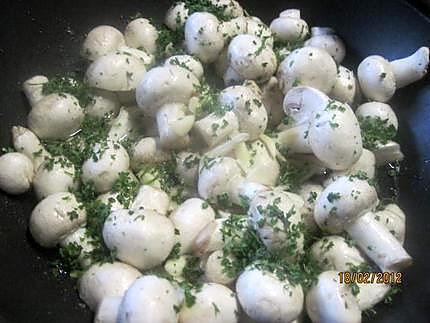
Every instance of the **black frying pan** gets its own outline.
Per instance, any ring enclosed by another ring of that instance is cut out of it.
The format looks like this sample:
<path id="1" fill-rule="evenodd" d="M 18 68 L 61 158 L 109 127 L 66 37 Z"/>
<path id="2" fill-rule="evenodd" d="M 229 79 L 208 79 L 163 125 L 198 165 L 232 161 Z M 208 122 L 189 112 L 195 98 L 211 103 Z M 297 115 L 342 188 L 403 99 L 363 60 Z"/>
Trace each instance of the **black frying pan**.
<path id="1" fill-rule="evenodd" d="M 0 139 L 3 146 L 9 143 L 11 126 L 24 123 L 29 108 L 20 92 L 20 82 L 38 73 L 50 75 L 80 66 L 78 53 L 84 34 L 93 27 L 102 24 L 111 24 L 122 29 L 125 25 L 125 18 L 141 10 L 145 16 L 161 20 L 170 3 L 168 0 L 37 0 L 0 0 Z M 378 307 L 378 314 L 372 319 L 376 322 L 430 322 L 430 282 L 428 275 L 430 268 L 430 196 L 429 192 L 430 172 L 430 76 L 422 81 L 397 93 L 392 101 L 400 120 L 400 139 L 406 158 L 400 180 L 400 204 L 407 213 L 407 230 L 406 247 L 415 260 L 415 265 L 405 272 L 404 292 L 395 298 L 392 307 Z M 32 241 L 27 231 L 27 220 L 36 201 L 31 194 L 19 197 L 0 196 L 0 322 L 55 322 L 68 323 L 91 322 L 93 314 L 79 301 L 73 281 L 67 279 L 59 280 L 52 276 L 48 262 L 55 255 L 37 247 Z M 430 46 L 430 20 L 422 13 L 402 0 L 324 0 L 300 1 L 240 0 L 242 4 L 252 13 L 269 22 L 284 8 L 300 8 L 304 17 L 310 25 L 333 26 L 347 43 L 347 66 L 356 66 L 361 59 L 370 54 L 381 54 L 390 59 L 408 55 L 421 45 Z M 426 5 L 414 4 L 425 11 Z"/>

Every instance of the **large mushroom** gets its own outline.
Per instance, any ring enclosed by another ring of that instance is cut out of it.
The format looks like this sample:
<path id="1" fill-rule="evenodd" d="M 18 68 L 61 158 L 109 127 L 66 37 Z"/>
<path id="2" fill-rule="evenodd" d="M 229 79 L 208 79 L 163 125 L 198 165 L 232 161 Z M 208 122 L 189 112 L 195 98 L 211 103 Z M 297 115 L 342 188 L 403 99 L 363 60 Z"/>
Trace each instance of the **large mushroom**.
<path id="1" fill-rule="evenodd" d="M 429 62 L 429 47 L 420 47 L 415 53 L 408 57 L 402 59 L 398 59 L 390 62 L 381 56 L 373 55 L 366 58 L 362 61 L 358 67 L 358 77 L 361 89 L 365 97 L 371 100 L 382 102 L 387 102 L 394 94 L 396 89 L 404 87 L 421 79 L 426 75 Z"/>

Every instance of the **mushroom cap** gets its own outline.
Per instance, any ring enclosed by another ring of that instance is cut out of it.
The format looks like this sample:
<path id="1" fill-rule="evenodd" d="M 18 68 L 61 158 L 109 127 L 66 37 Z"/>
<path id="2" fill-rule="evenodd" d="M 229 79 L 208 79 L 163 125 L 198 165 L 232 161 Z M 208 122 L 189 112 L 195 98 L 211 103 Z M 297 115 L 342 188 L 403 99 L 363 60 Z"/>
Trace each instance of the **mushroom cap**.
<path id="1" fill-rule="evenodd" d="M 176 30 L 184 26 L 189 15 L 188 14 L 189 11 L 184 2 L 180 1 L 175 3 L 174 3 L 168 10 L 166 14 L 164 22 L 168 28 L 172 30 Z"/>
<path id="2" fill-rule="evenodd" d="M 349 168 L 358 161 L 362 153 L 362 141 L 361 132 L 358 121 L 351 108 L 347 104 L 343 104 L 332 100 L 322 113 L 316 114 L 309 129 L 308 138 L 310 146 L 315 156 L 329 168 L 335 170 L 344 170 Z"/>
<path id="3" fill-rule="evenodd" d="M 339 283 L 339 275 L 337 271 L 325 271 L 319 275 L 317 284 L 313 285 L 306 296 L 306 309 L 309 316 L 313 322 L 329 323 L 361 323 L 361 311 L 359 308 L 357 301 L 352 294 L 348 285 Z"/>
<path id="4" fill-rule="evenodd" d="M 218 197 L 225 193 L 229 194 L 229 181 L 238 176 L 242 176 L 242 172 L 237 162 L 233 158 L 227 157 L 219 157 L 207 159 L 203 158 L 200 163 L 199 177 L 198 182 L 198 193 L 204 199 L 216 202 Z"/>
<path id="5" fill-rule="evenodd" d="M 86 212 L 81 207 L 76 199 L 75 195 L 71 193 L 62 192 L 50 195 L 38 203 L 31 213 L 29 224 L 29 228 L 32 235 L 36 242 L 42 246 L 47 248 L 54 247 L 61 241 L 79 228 L 79 226 L 86 222 Z"/>
<path id="6" fill-rule="evenodd" d="M 156 42 L 158 37 L 158 33 L 156 28 L 152 25 L 148 19 L 143 18 L 139 18 L 131 21 L 126 27 L 124 33 L 125 40 L 128 46 L 135 48 L 143 48 L 146 52 L 150 54 L 154 54 L 156 50 Z"/>
<path id="7" fill-rule="evenodd" d="M 356 266 L 366 262 L 356 247 L 347 243 L 344 237 L 338 236 L 326 236 L 315 242 L 311 247 L 311 254 L 318 264 L 323 270 L 351 271 L 351 266 Z"/>
<path id="8" fill-rule="evenodd" d="M 149 69 L 155 62 L 155 56 L 147 52 L 142 49 L 138 49 L 131 47 L 125 46 L 123 46 L 117 49 L 116 54 L 118 54 L 116 55 L 123 54 L 137 58 L 140 62 L 144 64 L 146 69 Z M 127 91 L 126 91 L 122 93 L 127 93 Z"/>
<path id="9" fill-rule="evenodd" d="M 368 102 L 363 104 L 358 107 L 355 113 L 358 118 L 379 118 L 382 120 L 387 120 L 387 126 L 392 125 L 397 131 L 398 127 L 398 120 L 396 115 L 392 108 L 388 104 L 379 102 Z"/>
<path id="10" fill-rule="evenodd" d="M 188 55 L 173 55 L 175 56 L 171 56 L 165 61 L 164 65 L 167 66 L 178 66 L 186 69 L 194 74 L 197 79 L 202 79 L 202 78 L 204 74 L 204 70 L 203 66 L 199 60 L 192 56 Z"/>
<path id="11" fill-rule="evenodd" d="M 222 50 L 224 46 L 224 39 L 219 27 L 220 23 L 216 16 L 207 12 L 196 12 L 191 15 L 188 18 L 185 25 L 185 44 L 188 54 L 197 56 L 203 63 L 211 63 L 215 61 Z"/>
<path id="12" fill-rule="evenodd" d="M 157 138 L 149 137 L 145 137 L 136 142 L 132 149 L 131 156 L 131 165 L 134 170 L 139 170 L 139 166 L 145 163 L 156 163 L 168 160 L 171 157 L 168 153 L 158 148 L 158 142 Z"/>
<path id="13" fill-rule="evenodd" d="M 188 133 L 192 128 L 194 124 L 195 118 L 193 115 L 186 116 L 187 106 L 181 103 L 169 103 L 160 107 L 156 118 L 159 136 L 160 138 L 160 144 L 163 148 L 170 149 L 179 149 L 188 146 L 190 142 L 190 139 Z"/>
<path id="14" fill-rule="evenodd" d="M 358 84 L 353 72 L 343 66 L 339 65 L 338 68 L 338 72 L 336 80 L 334 85 L 331 91 L 330 96 L 339 101 L 349 104 L 349 105 L 353 104 L 358 94 L 359 89 L 357 84 Z"/>
<path id="15" fill-rule="evenodd" d="M 193 294 L 196 298 L 194 306 L 189 307 L 183 306 L 179 314 L 179 322 L 184 323 L 199 323 L 203 322 L 208 323 L 238 323 L 238 315 L 239 307 L 234 292 L 228 288 L 222 285 L 213 283 L 207 283 L 202 286 L 200 291 Z"/>
<path id="16" fill-rule="evenodd" d="M 168 280 L 152 275 L 146 275 L 137 279 L 126 292 L 119 308 L 118 323 L 152 323 L 156 322 L 173 323 L 177 323 L 177 314 L 174 309 L 178 306 L 178 299 L 176 295 L 176 290 Z"/>
<path id="17" fill-rule="evenodd" d="M 107 297 L 122 297 L 127 290 L 137 278 L 141 276 L 141 273 L 135 268 L 120 262 L 112 262 L 114 263 L 94 264 L 79 278 L 78 283 L 79 297 L 93 310 L 95 310 L 102 300 Z"/>
<path id="18" fill-rule="evenodd" d="M 262 134 L 263 134 L 267 126 L 268 118 L 267 111 L 261 101 L 261 97 L 257 96 L 249 87 L 243 86 L 232 86 L 221 91 L 218 101 L 222 105 L 232 107 L 233 111 L 237 116 L 239 123 L 239 130 L 250 135 L 250 140 L 255 140 Z"/>
<path id="19" fill-rule="evenodd" d="M 375 101 L 384 102 L 388 101 L 393 96 L 396 89 L 396 84 L 394 72 L 389 62 L 384 57 L 373 55 L 364 59 L 358 66 L 357 74 L 362 92 L 367 99 Z"/>
<path id="20" fill-rule="evenodd" d="M 215 219 L 215 213 L 211 206 L 203 200 L 198 198 L 191 198 L 182 203 L 169 217 L 175 227 L 180 232 L 175 237 L 180 244 L 180 254 L 186 254 L 191 252 L 195 240 L 203 228 L 209 223 Z"/>
<path id="21" fill-rule="evenodd" d="M 340 64 L 343 60 L 345 56 L 346 52 L 345 46 L 342 40 L 338 36 L 334 34 L 334 32 L 323 34 L 316 34 L 312 32 L 312 37 L 305 42 L 305 46 L 314 47 L 319 48 L 326 51 L 329 55 L 333 57 L 337 64 Z M 315 30 L 313 26 L 312 31 Z"/>
<path id="22" fill-rule="evenodd" d="M 30 112 L 27 118 L 28 127 L 32 131 L 41 139 L 66 139 L 78 130 L 84 118 L 84 112 L 76 98 L 69 94 L 51 94 L 46 96 L 36 103 Z"/>
<path id="23" fill-rule="evenodd" d="M 113 115 L 115 117 L 119 112 L 120 108 L 120 104 L 118 98 L 116 94 L 109 91 L 98 89 L 93 89 L 93 100 L 85 108 L 87 114 L 92 117 L 98 118 L 102 118 L 109 114 Z"/>
<path id="24" fill-rule="evenodd" d="M 15 152 L 7 153 L 1 156 L 0 157 L 0 188 L 4 191 L 9 194 L 21 194 L 25 192 L 30 188 L 33 178 L 34 174 L 34 170 L 32 161 L 25 155 L 21 153 Z"/>
<path id="25" fill-rule="evenodd" d="M 239 16 L 239 17 L 231 19 L 232 20 L 221 22 L 220 27 L 219 27 L 222 34 L 226 41 L 227 41 L 236 36 L 240 34 L 245 34 L 247 31 L 247 18 L 243 16 Z M 222 51 L 225 52 L 225 49 Z"/>
<path id="26" fill-rule="evenodd" d="M 97 192 L 102 193 L 109 191 L 118 178 L 120 173 L 128 170 L 130 163 L 128 153 L 122 145 L 109 140 L 107 142 L 96 144 L 93 149 L 94 154 L 99 158 L 95 158 L 92 156 L 82 164 L 82 173 L 81 177 L 83 182 L 86 183 L 92 182 Z"/>
<path id="27" fill-rule="evenodd" d="M 13 126 L 12 129 L 12 139 L 13 145 L 16 151 L 22 153 L 32 160 L 35 171 L 45 160 L 45 159 L 50 157 L 50 155 L 42 145 L 39 139 L 33 132 L 26 128 L 21 126 Z"/>
<path id="28" fill-rule="evenodd" d="M 234 281 L 236 277 L 230 277 L 225 271 L 224 267 L 222 263 L 223 257 L 223 250 L 218 250 L 213 252 L 212 252 L 206 260 L 203 268 L 206 282 L 216 283 L 224 285 L 229 285 Z M 233 264 L 234 259 L 230 257 L 230 260 Z"/>
<path id="29" fill-rule="evenodd" d="M 34 190 L 39 200 L 40 200 L 52 194 L 60 192 L 66 192 L 77 187 L 77 183 L 75 180 L 75 168 L 73 164 L 63 156 L 58 156 L 50 160 L 44 161 L 34 174 L 33 184 Z"/>
<path id="30" fill-rule="evenodd" d="M 332 57 L 325 51 L 318 48 L 310 47 L 303 47 L 295 50 L 289 55 L 285 59 L 281 64 L 279 68 L 278 77 L 282 91 L 285 94 L 298 83 L 301 85 L 313 87 L 327 94 L 331 91 L 333 86 L 336 82 L 337 70 L 336 64 Z"/>
<path id="31" fill-rule="evenodd" d="M 185 184 L 193 187 L 196 186 L 198 177 L 198 171 L 200 159 L 200 155 L 198 153 L 183 151 L 176 154 L 176 173 L 183 180 Z"/>
<path id="32" fill-rule="evenodd" d="M 368 181 L 359 179 L 354 177 L 347 177 L 345 176 L 338 179 L 327 187 L 320 195 L 315 206 L 314 218 L 318 225 L 321 229 L 332 234 L 338 234 L 343 232 L 345 225 L 354 221 L 355 219 L 376 206 L 378 200 L 375 188 L 368 183 Z"/>
<path id="33" fill-rule="evenodd" d="M 291 42 L 296 42 L 302 40 L 306 38 L 309 32 L 309 28 L 307 23 L 299 17 L 283 16 L 275 19 L 270 23 L 270 28 L 275 38 L 282 41 Z"/>
<path id="34" fill-rule="evenodd" d="M 86 78 L 89 85 L 96 88 L 112 91 L 127 91 L 134 90 L 143 78 L 146 72 L 145 61 L 127 53 L 123 52 L 115 52 L 103 56 L 94 61 L 88 68 L 86 72 Z"/>
<path id="35" fill-rule="evenodd" d="M 240 17 L 244 15 L 244 11 L 238 1 L 232 0 L 210 0 L 211 3 L 217 7 L 220 8 L 224 9 L 223 13 L 227 16 L 231 16 L 234 18 Z"/>
<path id="36" fill-rule="evenodd" d="M 300 285 L 293 285 L 287 280 L 279 280 L 277 276 L 269 272 L 250 267 L 245 270 L 239 277 L 236 283 L 236 289 L 239 301 L 241 306 L 248 316 L 254 320 L 260 322 L 270 322 L 289 323 L 298 318 L 303 308 L 303 304 L 304 296 L 303 291 Z"/>
<path id="37" fill-rule="evenodd" d="M 201 138 L 206 145 L 210 147 L 213 147 L 224 142 L 235 133 L 237 133 L 239 129 L 239 125 L 238 118 L 233 111 L 227 111 L 221 116 L 217 113 L 212 113 L 201 119 L 197 121 L 194 125 L 194 130 L 196 135 Z"/>
<path id="38" fill-rule="evenodd" d="M 247 29 L 246 34 L 247 34 L 258 37 L 261 41 L 265 40 L 265 43 L 271 48 L 273 48 L 274 40 L 274 38 L 272 32 L 268 26 L 263 22 L 262 23 L 261 19 L 255 16 L 250 16 L 245 18 L 247 18 Z"/>
<path id="39" fill-rule="evenodd" d="M 100 57 L 113 52 L 117 50 L 121 46 L 125 45 L 125 40 L 123 35 L 120 31 L 115 28 L 111 26 L 102 25 L 94 28 L 88 34 L 83 44 L 81 51 L 81 56 L 91 61 L 94 61 Z"/>
<path id="40" fill-rule="evenodd" d="M 308 86 L 297 86 L 288 91 L 283 100 L 283 109 L 285 114 L 293 120 L 293 126 L 311 122 L 317 113 L 321 113 L 328 105 L 330 101 L 329 97 L 326 94 L 319 90 Z"/>
<path id="41" fill-rule="evenodd" d="M 104 241 L 107 247 L 112 250 L 116 250 L 118 259 L 143 270 L 149 269 L 159 265 L 167 258 L 174 245 L 174 228 L 172 223 L 168 218 L 153 211 L 147 210 L 138 210 L 134 211 L 124 210 L 117 210 L 110 214 L 104 223 L 103 232 Z"/>
<path id="42" fill-rule="evenodd" d="M 94 318 L 94 323 L 117 323 L 117 320 L 119 309 L 122 299 L 121 297 L 106 297 L 101 300 L 95 311 Z"/>
<path id="43" fill-rule="evenodd" d="M 262 40 L 255 36 L 247 34 L 242 34 L 233 38 L 228 47 L 228 54 L 230 65 L 239 75 L 245 79 L 254 80 L 261 82 L 267 81 L 276 71 L 277 63 L 275 54 L 270 46 L 266 45 L 266 39 Z"/>
<path id="44" fill-rule="evenodd" d="M 160 189 L 147 185 L 142 185 L 139 189 L 137 195 L 130 208 L 132 210 L 147 210 L 154 211 L 162 215 L 166 215 L 169 209 L 170 199 L 167 193 L 166 193 Z"/>
<path id="45" fill-rule="evenodd" d="M 187 104 L 192 96 L 196 91 L 195 87 L 200 84 L 198 80 L 192 72 L 178 66 L 162 66 L 160 67 L 156 67 L 147 72 L 139 84 L 136 91 L 136 98 L 138 105 L 142 110 L 145 115 L 151 116 L 155 116 L 159 108 L 164 105 L 170 103 L 180 103 Z"/>

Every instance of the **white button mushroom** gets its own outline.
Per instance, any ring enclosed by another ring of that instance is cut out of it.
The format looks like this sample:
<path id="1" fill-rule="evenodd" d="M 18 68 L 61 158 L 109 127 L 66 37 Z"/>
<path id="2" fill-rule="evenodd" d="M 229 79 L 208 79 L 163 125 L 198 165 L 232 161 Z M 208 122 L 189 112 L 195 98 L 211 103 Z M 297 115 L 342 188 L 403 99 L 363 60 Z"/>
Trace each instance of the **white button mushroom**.
<path id="1" fill-rule="evenodd" d="M 357 266 L 366 262 L 357 248 L 350 244 L 341 236 L 326 236 L 315 242 L 311 247 L 311 254 L 313 258 L 324 271 L 328 270 L 351 271 L 351 266 Z"/>
<path id="2" fill-rule="evenodd" d="M 177 241 L 180 243 L 180 253 L 185 254 L 191 252 L 195 240 L 200 232 L 207 224 L 215 219 L 215 213 L 211 206 L 204 200 L 197 198 L 191 198 L 182 203 L 170 216 L 170 219 L 179 233 L 176 237 Z"/>
<path id="3" fill-rule="evenodd" d="M 138 170 L 141 165 L 147 163 L 149 164 L 162 162 L 168 160 L 170 156 L 167 152 L 161 150 L 158 138 L 147 137 L 140 140 L 133 145 L 131 153 L 131 165 L 134 170 Z"/>
<path id="4" fill-rule="evenodd" d="M 310 86 L 328 94 L 332 89 L 336 82 L 337 70 L 336 64 L 332 57 L 325 51 L 314 47 L 305 47 L 294 50 L 290 55 L 288 55 L 279 67 L 278 78 L 282 90 L 285 95 L 290 89 L 299 84 L 305 86 Z"/>
<path id="5" fill-rule="evenodd" d="M 81 277 L 78 282 L 79 297 L 94 311 L 104 298 L 109 297 L 122 297 L 127 290 L 141 274 L 138 270 L 126 264 L 119 262 L 112 262 L 114 263 L 95 264 L 90 267 Z"/>
<path id="6" fill-rule="evenodd" d="M 111 26 L 106 26 L 102 25 L 104 26 L 99 26 L 91 30 L 88 34 L 83 44 L 81 51 L 81 55 L 88 60 L 93 61 L 100 57 L 113 52 L 117 50 L 121 46 L 125 45 L 125 40 L 123 35 L 120 31 L 115 28 Z"/>
<path id="7" fill-rule="evenodd" d="M 139 133 L 139 120 L 136 115 L 133 115 L 133 108 L 126 108 L 122 107 L 120 111 L 116 118 L 111 121 L 111 125 L 108 134 L 108 139 L 116 142 L 120 142 L 128 138 L 132 138 L 136 137 Z M 134 109 L 138 112 L 140 111 L 137 108 Z"/>
<path id="8" fill-rule="evenodd" d="M 355 77 L 353 71 L 350 70 L 342 66 L 338 66 L 338 72 L 337 77 L 333 87 L 330 93 L 330 96 L 339 101 L 347 104 L 352 105 L 359 94 L 359 89 L 358 82 Z"/>
<path id="9" fill-rule="evenodd" d="M 194 306 L 189 307 L 183 306 L 179 314 L 179 322 L 184 323 L 199 323 L 203 322 L 208 323 L 238 323 L 238 315 L 239 307 L 234 292 L 228 288 L 222 285 L 213 283 L 208 283 L 202 285 L 201 289 L 194 294 L 196 298 Z"/>
<path id="10" fill-rule="evenodd" d="M 152 25 L 148 19 L 143 18 L 139 18 L 131 21 L 126 27 L 124 33 L 125 41 L 128 46 L 135 48 L 143 48 L 146 52 L 150 54 L 154 54 L 156 50 L 156 42 L 158 37 L 158 33 L 156 28 Z"/>
<path id="11" fill-rule="evenodd" d="M 27 80 L 23 83 L 23 91 L 31 107 L 32 107 L 39 101 L 44 97 L 43 90 L 43 85 L 48 82 L 48 78 L 44 76 L 40 75 L 41 76 L 37 75 Z"/>
<path id="12" fill-rule="evenodd" d="M 236 114 L 239 122 L 239 131 L 250 134 L 250 140 L 255 140 L 262 134 L 263 134 L 267 126 L 268 120 L 267 112 L 261 100 L 261 97 L 257 96 L 251 89 L 245 86 L 234 86 L 224 89 L 219 96 L 219 103 L 224 106 L 231 107 L 233 112 Z"/>
<path id="13" fill-rule="evenodd" d="M 175 310 L 179 304 L 175 289 L 168 280 L 151 275 L 146 275 L 136 280 L 127 291 L 124 296 L 120 306 L 117 322 L 120 323 L 175 323 L 178 321 L 177 314 Z"/>
<path id="14" fill-rule="evenodd" d="M 174 228 L 172 223 L 168 218 L 153 211 L 147 210 L 117 210 L 109 215 L 104 224 L 103 231 L 103 236 L 106 246 L 112 250 L 116 250 L 117 258 L 124 262 L 143 270 L 152 268 L 161 264 L 168 256 L 174 245 Z"/>
<path id="15" fill-rule="evenodd" d="M 429 48 L 425 47 L 420 47 L 415 53 L 408 57 L 390 62 L 381 56 L 373 55 L 366 58 L 362 61 L 358 67 L 358 77 L 363 94 L 370 100 L 382 102 L 387 102 L 393 96 L 396 89 L 406 86 L 421 79 L 426 75 L 429 62 Z"/>
<path id="16" fill-rule="evenodd" d="M 398 241 L 403 245 L 405 237 L 406 221 L 406 217 L 403 211 L 395 204 L 388 204 L 383 210 L 379 211 L 374 214 L 375 219 L 381 223 L 395 236 Z"/>
<path id="17" fill-rule="evenodd" d="M 298 318 L 303 308 L 304 295 L 301 286 L 291 284 L 287 279 L 281 280 L 274 274 L 264 270 L 251 267 L 245 270 L 239 277 L 236 283 L 236 289 L 239 301 L 242 308 L 250 318 L 258 322 L 276 323 L 274 322 L 285 323 L 292 322 Z"/>
<path id="18" fill-rule="evenodd" d="M 194 129 L 195 133 L 199 136 L 208 147 L 213 147 L 218 144 L 223 142 L 231 135 L 239 131 L 239 124 L 238 119 L 236 115 L 233 111 L 226 111 L 221 114 L 216 112 L 212 113 L 201 119 L 197 121 L 194 125 Z"/>
<path id="19" fill-rule="evenodd" d="M 169 29 L 174 30 L 174 31 L 183 27 L 184 26 L 189 15 L 188 13 L 189 11 L 184 2 L 179 1 L 179 2 L 174 3 L 169 9 L 166 14 L 164 22 Z"/>
<path id="20" fill-rule="evenodd" d="M 334 30 L 328 27 L 311 27 L 311 38 L 305 42 L 305 46 L 314 47 L 324 50 L 333 57 L 337 64 L 340 64 L 343 60 L 345 56 L 345 46 L 342 40 L 336 35 Z"/>
<path id="21" fill-rule="evenodd" d="M 94 61 L 88 68 L 86 72 L 86 78 L 89 85 L 95 88 L 112 91 L 127 91 L 134 90 L 145 75 L 146 71 L 145 61 L 141 58 L 137 58 L 129 53 L 121 52 L 114 52 L 101 57 Z"/>
<path id="22" fill-rule="evenodd" d="M 136 210 L 137 212 L 140 210 L 149 210 L 154 211 L 162 215 L 167 215 L 168 209 L 169 209 L 170 199 L 168 195 L 163 191 L 159 189 L 152 187 L 148 185 L 144 185 L 139 188 L 137 195 L 130 208 L 132 210 Z"/>
<path id="23" fill-rule="evenodd" d="M 369 118 L 378 118 L 385 122 L 386 119 L 386 125 L 388 128 L 391 124 L 397 132 L 398 126 L 398 120 L 396 115 L 392 108 L 388 104 L 379 102 L 368 102 L 359 106 L 356 111 L 356 115 L 360 120 L 360 118 L 364 119 Z"/>
<path id="24" fill-rule="evenodd" d="M 260 38 L 252 35 L 243 34 L 235 37 L 233 39 L 230 43 L 228 49 L 228 55 L 231 68 L 235 71 L 244 79 L 255 80 L 259 82 L 267 81 L 276 71 L 277 64 L 276 57 L 271 47 L 266 44 L 266 39 L 261 40 Z"/>
<path id="25" fill-rule="evenodd" d="M 102 118 L 106 116 L 116 116 L 120 110 L 120 106 L 118 98 L 116 94 L 111 92 L 98 89 L 92 89 L 92 100 L 85 108 L 87 115 L 97 118 Z"/>
<path id="26" fill-rule="evenodd" d="M 40 200 L 52 194 L 62 192 L 66 192 L 71 190 L 77 188 L 76 173 L 74 165 L 66 158 L 62 156 L 58 156 L 47 160 L 37 169 L 33 180 L 34 190 L 38 199 Z"/>
<path id="27" fill-rule="evenodd" d="M 86 220 L 86 212 L 78 202 L 74 194 L 62 192 L 50 195 L 37 204 L 31 215 L 29 224 L 30 232 L 37 243 L 46 248 L 54 247 L 69 235 L 78 229 Z"/>
<path id="28" fill-rule="evenodd" d="M 219 27 L 225 40 L 228 41 L 234 37 L 240 34 L 245 34 L 247 31 L 247 18 L 243 16 L 241 16 L 230 20 L 222 22 Z"/>
<path id="29" fill-rule="evenodd" d="M 249 16 L 251 17 L 246 17 L 247 19 L 247 27 L 246 34 L 247 34 L 258 37 L 261 41 L 265 41 L 264 42 L 268 47 L 273 48 L 274 40 L 274 38 L 272 32 L 268 26 L 264 23 L 262 22 L 260 18 L 253 16 Z"/>
<path id="30" fill-rule="evenodd" d="M 289 9 L 282 12 L 279 17 L 273 20 L 270 25 L 270 28 L 274 35 L 277 40 L 288 42 L 296 42 L 304 40 L 307 36 L 309 32 L 309 28 L 306 22 L 300 16 L 300 10 L 296 9 Z"/>
<path id="31" fill-rule="evenodd" d="M 89 235 L 86 228 L 81 227 L 61 241 L 60 244 L 61 247 L 66 247 L 70 245 L 74 245 L 80 247 L 80 253 L 78 259 L 83 268 L 90 266 L 92 262 L 91 255 L 92 252 L 95 248 L 95 244 L 93 239 Z"/>
<path id="32" fill-rule="evenodd" d="M 198 61 L 195 57 L 188 55 L 176 55 L 169 57 L 164 64 L 166 66 L 178 66 L 186 69 L 194 74 L 197 79 L 201 79 L 204 75 L 204 70 L 202 65 L 199 60 Z"/>
<path id="33" fill-rule="evenodd" d="M 21 194 L 27 191 L 30 187 L 33 180 L 34 172 L 33 164 L 31 160 L 25 155 L 21 153 L 13 152 L 11 153 L 6 153 L 0 157 L 0 189 L 4 191 L 9 194 Z"/>
<path id="34" fill-rule="evenodd" d="M 367 212 L 377 205 L 377 196 L 375 188 L 369 185 L 367 181 L 351 177 L 341 177 L 327 187 L 321 194 L 317 201 L 314 217 L 320 228 L 333 234 L 337 234 L 345 230 L 351 238 L 355 240 L 360 249 L 368 256 L 383 270 L 400 270 L 411 264 L 412 260 L 402 246 L 383 224 L 375 220 L 373 212 Z"/>
<path id="35" fill-rule="evenodd" d="M 222 262 L 224 258 L 222 250 L 217 250 L 209 255 L 205 262 L 203 267 L 204 273 L 204 277 L 206 281 L 212 283 L 216 283 L 224 285 L 228 285 L 232 283 L 235 279 L 235 277 L 231 277 L 228 273 L 226 273 Z M 234 263 L 234 259 L 231 257 L 229 257 L 230 262 Z"/>
<path id="36" fill-rule="evenodd" d="M 306 310 L 312 322 L 317 323 L 361 323 L 361 311 L 356 300 L 347 284 L 340 283 L 338 272 L 334 271 L 327 271 L 322 273 L 318 277 L 318 281 L 309 291 L 306 296 Z"/>
<path id="37" fill-rule="evenodd" d="M 94 318 L 94 323 L 117 323 L 117 320 L 119 309 L 122 299 L 121 297 L 104 297 L 97 307 L 95 311 Z"/>
<path id="38" fill-rule="evenodd" d="M 304 206 L 302 210 L 302 220 L 305 225 L 307 230 L 311 232 L 315 232 L 318 227 L 314 219 L 314 210 L 315 204 L 320 194 L 323 190 L 322 186 L 316 183 L 308 182 L 300 186 L 298 193 L 302 198 L 304 202 Z"/>
<path id="39" fill-rule="evenodd" d="M 28 157 L 33 162 L 34 170 L 37 170 L 39 167 L 46 159 L 51 157 L 50 155 L 43 146 L 40 141 L 34 133 L 28 129 L 20 126 L 13 126 L 12 129 L 12 137 L 13 145 L 16 151 L 22 153 Z"/>
<path id="40" fill-rule="evenodd" d="M 127 152 L 123 146 L 117 143 L 109 140 L 108 141 L 96 144 L 93 149 L 93 153 L 91 157 L 83 163 L 82 170 L 82 175 L 81 177 L 84 183 L 93 183 L 97 192 L 102 193 L 109 191 L 118 178 L 120 173 L 129 170 L 129 157 Z"/>
<path id="41" fill-rule="evenodd" d="M 113 212 L 117 210 L 127 208 L 119 201 L 118 200 L 118 193 L 111 192 L 107 192 L 107 193 L 102 194 L 97 197 L 97 200 L 104 204 L 109 205 L 110 207 L 111 212 Z"/>
<path id="42" fill-rule="evenodd" d="M 282 107 L 283 103 L 284 96 L 279 87 L 279 83 L 276 77 L 271 77 L 268 81 L 261 86 L 261 92 L 262 102 L 266 109 L 268 114 L 268 126 L 274 127 L 280 124 L 284 115 Z"/>
<path id="43" fill-rule="evenodd" d="M 188 17 L 185 26 L 185 43 L 187 51 L 190 55 L 195 55 L 204 63 L 211 63 L 215 61 L 222 50 L 224 46 L 224 39 L 219 27 L 220 23 L 218 19 L 213 14 L 205 12 L 197 12 Z"/>
<path id="44" fill-rule="evenodd" d="M 76 98 L 72 95 L 60 93 L 62 94 L 51 94 L 46 96 L 36 103 L 30 112 L 27 118 L 29 129 L 35 133 L 40 139 L 65 139 L 74 133 L 78 130 L 84 118 L 84 112 Z"/>
<path id="45" fill-rule="evenodd" d="M 158 109 L 162 106 L 169 103 L 180 103 L 187 104 L 196 90 L 196 86 L 200 84 L 198 80 L 192 72 L 178 66 L 163 66 L 151 69 L 144 77 L 138 86 L 136 93 L 136 100 L 143 113 L 148 116 L 156 116 Z"/>
<path id="46" fill-rule="evenodd" d="M 223 14 L 228 17 L 230 16 L 234 18 L 239 17 L 244 15 L 244 11 L 238 1 L 234 0 L 210 0 L 211 3 L 215 6 L 221 9 L 223 9 Z"/>

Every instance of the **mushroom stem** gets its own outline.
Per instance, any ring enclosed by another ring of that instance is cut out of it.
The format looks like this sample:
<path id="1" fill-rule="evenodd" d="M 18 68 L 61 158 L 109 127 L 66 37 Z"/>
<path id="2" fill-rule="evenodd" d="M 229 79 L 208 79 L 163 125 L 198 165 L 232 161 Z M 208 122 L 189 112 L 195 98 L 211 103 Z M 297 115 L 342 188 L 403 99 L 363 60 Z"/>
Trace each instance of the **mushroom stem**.
<path id="1" fill-rule="evenodd" d="M 311 154 L 312 150 L 307 135 L 309 127 L 309 123 L 304 123 L 306 124 L 299 125 L 295 127 L 284 130 L 277 135 L 276 140 L 280 149 L 285 148 L 289 150 L 287 151 L 291 153 L 304 154 Z"/>
<path id="2" fill-rule="evenodd" d="M 392 61 L 391 63 L 396 81 L 396 87 L 401 88 L 421 79 L 427 72 L 427 68 L 429 63 L 429 47 L 421 47 L 413 54 L 405 58 Z"/>
<path id="3" fill-rule="evenodd" d="M 368 212 L 345 226 L 345 229 L 351 238 L 357 241 L 358 246 L 384 271 L 399 271 L 409 266 L 412 262 L 412 258 L 405 250 L 399 241 L 379 222 L 374 217 L 374 213 Z"/>

